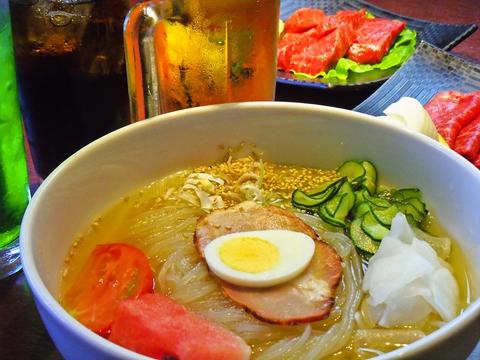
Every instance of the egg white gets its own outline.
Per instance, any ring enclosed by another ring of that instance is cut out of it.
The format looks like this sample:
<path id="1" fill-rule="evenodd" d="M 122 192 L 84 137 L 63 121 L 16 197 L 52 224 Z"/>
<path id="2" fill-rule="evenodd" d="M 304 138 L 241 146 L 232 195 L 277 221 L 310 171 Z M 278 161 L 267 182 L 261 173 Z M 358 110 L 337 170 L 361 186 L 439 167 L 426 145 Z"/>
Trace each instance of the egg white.
<path id="1" fill-rule="evenodd" d="M 205 259 L 210 270 L 217 276 L 223 280 L 232 284 L 248 287 L 266 287 L 280 284 L 289 281 L 302 273 L 308 266 L 313 256 L 315 249 L 315 243 L 313 239 L 307 235 L 303 233 L 286 230 L 262 230 L 260 231 L 237 232 L 218 237 L 209 243 L 204 250 Z M 277 248 L 280 254 L 278 263 L 273 267 L 265 271 L 257 273 L 249 273 L 233 269 L 222 261 L 219 255 L 220 248 L 225 242 L 240 237 L 258 237 L 268 242 Z"/>

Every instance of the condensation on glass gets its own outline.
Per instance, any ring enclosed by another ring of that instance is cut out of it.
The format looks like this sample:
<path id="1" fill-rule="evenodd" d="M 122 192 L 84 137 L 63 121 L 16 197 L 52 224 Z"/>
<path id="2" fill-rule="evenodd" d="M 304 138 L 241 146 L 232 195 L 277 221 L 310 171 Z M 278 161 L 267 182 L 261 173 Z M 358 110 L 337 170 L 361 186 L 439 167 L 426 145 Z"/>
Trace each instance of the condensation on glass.
<path id="1" fill-rule="evenodd" d="M 207 0 L 203 1 L 185 0 L 161 0 L 142 3 L 132 9 L 125 23 L 124 38 L 125 43 L 131 114 L 133 119 L 139 120 L 163 113 L 196 106 L 228 102 L 273 100 L 275 91 L 277 39 L 278 32 L 279 0 Z"/>

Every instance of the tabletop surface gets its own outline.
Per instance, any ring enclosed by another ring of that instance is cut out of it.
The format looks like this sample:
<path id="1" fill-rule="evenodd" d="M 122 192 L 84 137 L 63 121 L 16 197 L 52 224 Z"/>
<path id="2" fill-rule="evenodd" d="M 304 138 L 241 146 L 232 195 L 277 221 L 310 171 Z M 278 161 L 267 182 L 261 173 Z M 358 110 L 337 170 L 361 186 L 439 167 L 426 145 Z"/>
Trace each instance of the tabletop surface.
<path id="1" fill-rule="evenodd" d="M 22 272 L 4 280 L 0 280 L 0 359 L 36 359 L 53 360 L 62 358 L 56 349 L 46 331 L 36 310 L 29 287 Z M 474 23 L 480 26 L 480 7 L 477 0 L 431 0 L 427 1 L 409 0 L 370 0 L 371 3 L 406 16 L 439 22 L 459 24 Z M 480 29 L 452 50 L 453 53 L 480 63 Z M 468 359 L 473 360 L 480 359 L 480 344 Z M 31 169 L 31 182 L 34 188 L 40 180 Z"/>

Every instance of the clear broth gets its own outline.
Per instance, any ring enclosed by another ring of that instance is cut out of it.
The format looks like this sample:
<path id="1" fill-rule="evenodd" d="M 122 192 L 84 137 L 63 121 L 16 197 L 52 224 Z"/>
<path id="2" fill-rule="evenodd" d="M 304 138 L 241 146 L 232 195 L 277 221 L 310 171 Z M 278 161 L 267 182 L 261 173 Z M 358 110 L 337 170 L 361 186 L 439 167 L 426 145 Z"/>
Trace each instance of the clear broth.
<path id="1" fill-rule="evenodd" d="M 179 205 L 183 200 L 170 196 L 171 189 L 181 187 L 192 170 L 186 170 L 161 179 L 124 198 L 117 204 L 94 221 L 74 242 L 66 259 L 62 275 L 59 297 L 62 301 L 62 295 L 74 280 L 96 245 L 107 243 L 129 243 L 138 247 L 147 254 L 157 282 L 160 272 L 168 257 L 151 250 L 155 247 L 148 239 L 132 236 L 131 231 L 127 228 L 132 219 L 136 219 L 151 211 L 174 204 Z M 290 207 L 290 197 L 293 190 L 297 188 L 308 190 L 337 177 L 336 171 L 264 163 L 263 188 L 270 194 L 267 201 L 286 207 Z M 213 166 L 194 169 L 195 172 L 206 172 L 221 176 L 228 181 L 217 189 L 219 193 L 226 194 L 231 191 L 237 179 L 243 174 L 252 170 L 254 160 L 218 164 Z M 352 339 L 344 348 L 327 357 L 334 359 L 355 359 L 371 358 L 381 353 L 394 350 L 408 344 L 402 343 L 378 343 L 361 346 Z M 470 303 L 469 281 L 465 258 L 458 244 L 452 240 L 452 250 L 448 262 L 458 283 L 460 292 L 460 312 Z M 332 311 L 330 318 L 317 323 L 315 329 L 325 329 L 339 320 L 338 312 Z M 427 334 L 438 328 L 439 317 L 432 316 L 420 330 Z M 304 326 L 300 330 L 298 326 L 276 326 L 288 336 L 294 335 L 301 336 Z M 253 347 L 253 358 L 272 342 L 257 342 L 245 340 Z M 186 246 L 193 246 L 193 232 L 196 218 L 193 218 L 189 229 L 183 237 Z M 436 235 L 445 235 L 445 232 L 433 218 L 428 223 L 428 230 Z M 165 291 L 165 286 L 157 283 L 156 291 Z M 233 205 L 237 200 L 226 199 L 226 206 Z M 194 304 L 184 304 L 193 311 L 197 310 Z M 262 322 L 247 314 L 246 316 L 252 317 L 252 323 L 257 324 Z M 204 212 L 199 209 L 196 215 L 200 216 Z"/>

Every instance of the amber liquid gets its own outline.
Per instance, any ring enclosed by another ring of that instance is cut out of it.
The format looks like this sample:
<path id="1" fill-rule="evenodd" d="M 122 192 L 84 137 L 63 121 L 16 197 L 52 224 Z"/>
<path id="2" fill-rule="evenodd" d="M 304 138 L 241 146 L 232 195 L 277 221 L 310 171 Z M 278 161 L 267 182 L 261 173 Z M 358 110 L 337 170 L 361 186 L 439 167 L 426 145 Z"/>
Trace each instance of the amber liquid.
<path id="1" fill-rule="evenodd" d="M 22 110 L 36 169 L 40 176 L 45 177 L 64 160 L 85 145 L 109 132 L 129 123 L 128 93 L 124 60 L 122 28 L 124 18 L 129 8 L 129 1 L 99 0 L 65 4 L 43 0 L 39 0 L 32 5 L 10 0 L 10 4 L 17 70 Z"/>
<path id="2" fill-rule="evenodd" d="M 154 37 L 160 88 L 162 112 L 166 112 L 196 106 L 227 102 L 274 100 L 275 87 L 279 0 L 227 0 L 221 1 L 211 0 L 203 1 L 185 0 L 181 7 L 175 8 L 169 18 L 158 25 Z"/>

